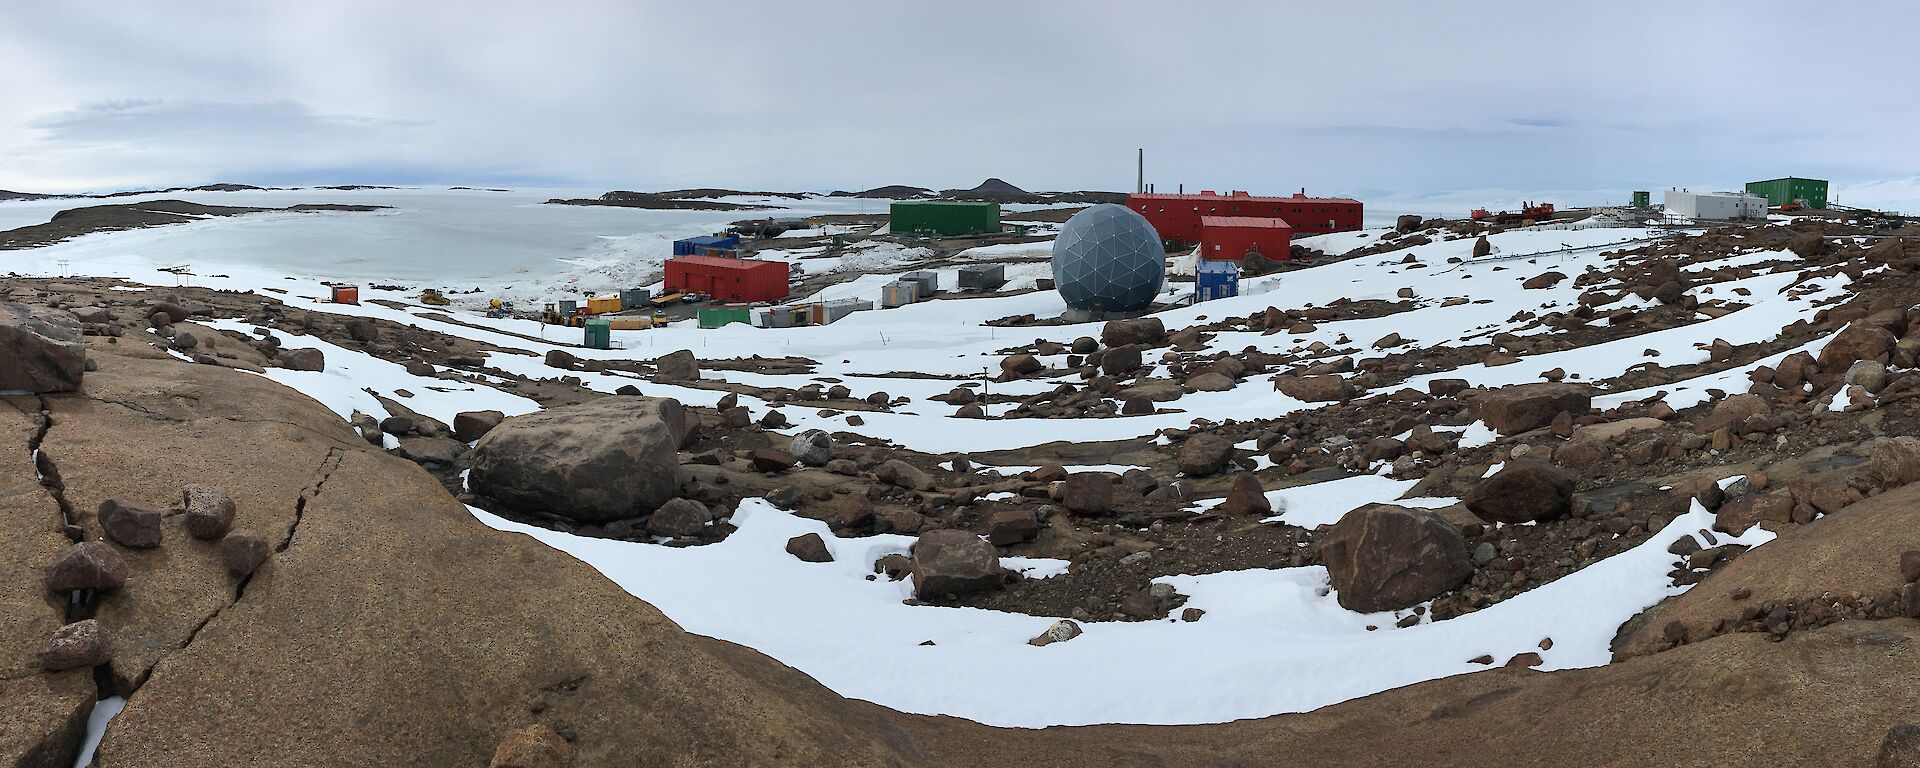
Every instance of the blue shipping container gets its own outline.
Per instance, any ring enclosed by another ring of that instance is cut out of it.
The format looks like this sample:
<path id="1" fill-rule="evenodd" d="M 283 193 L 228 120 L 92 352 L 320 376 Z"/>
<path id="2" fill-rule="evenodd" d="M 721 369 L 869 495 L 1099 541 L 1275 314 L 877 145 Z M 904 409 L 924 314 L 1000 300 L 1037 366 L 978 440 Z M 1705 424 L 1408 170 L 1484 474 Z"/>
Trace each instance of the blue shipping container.
<path id="1" fill-rule="evenodd" d="M 738 247 L 741 241 L 738 235 L 728 235 L 726 236 L 701 236 L 676 240 L 673 247 L 673 254 L 677 256 L 694 255 L 702 252 L 702 249 L 734 249 Z"/>
<path id="2" fill-rule="evenodd" d="M 1195 302 L 1238 296 L 1238 264 L 1231 261 L 1201 260 L 1196 273 Z"/>

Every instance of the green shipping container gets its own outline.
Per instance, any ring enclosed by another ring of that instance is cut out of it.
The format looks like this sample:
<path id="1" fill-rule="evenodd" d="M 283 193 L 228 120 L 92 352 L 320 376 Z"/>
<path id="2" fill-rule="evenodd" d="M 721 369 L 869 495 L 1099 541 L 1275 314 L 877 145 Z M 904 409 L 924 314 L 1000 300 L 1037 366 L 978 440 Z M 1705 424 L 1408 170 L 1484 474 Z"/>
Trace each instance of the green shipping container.
<path id="1" fill-rule="evenodd" d="M 901 201 L 892 203 L 890 210 L 890 229 L 895 234 L 923 234 L 941 236 L 992 234 L 1001 232 L 999 204 L 988 202 L 938 201 Z"/>
<path id="2" fill-rule="evenodd" d="M 586 320 L 584 326 L 584 337 L 583 346 L 590 348 L 603 350 L 611 348 L 611 335 L 610 321 L 603 318 L 593 318 Z"/>
<path id="3" fill-rule="evenodd" d="M 1631 207 L 1636 208 L 1651 208 L 1651 200 L 1650 191 L 1634 191 L 1632 194 Z"/>
<path id="4" fill-rule="evenodd" d="M 1770 206 L 1780 206 L 1795 201 L 1800 201 L 1809 209 L 1826 209 L 1828 204 L 1828 182 L 1824 180 L 1788 177 L 1770 180 L 1746 183 L 1745 189 L 1750 194 L 1766 198 Z"/>
<path id="5" fill-rule="evenodd" d="M 698 327 L 705 329 L 717 328 L 732 323 L 738 323 L 751 324 L 751 308 L 744 306 L 721 306 L 717 307 L 702 307 L 697 310 Z"/>

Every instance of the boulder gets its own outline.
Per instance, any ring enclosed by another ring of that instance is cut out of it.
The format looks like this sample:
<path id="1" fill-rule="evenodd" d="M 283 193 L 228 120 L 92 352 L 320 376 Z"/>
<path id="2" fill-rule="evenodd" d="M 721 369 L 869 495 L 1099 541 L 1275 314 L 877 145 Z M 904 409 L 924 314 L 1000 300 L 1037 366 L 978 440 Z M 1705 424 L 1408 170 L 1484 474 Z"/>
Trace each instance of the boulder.
<path id="1" fill-rule="evenodd" d="M 1565 516 L 1571 508 L 1574 481 L 1559 467 L 1541 462 L 1517 461 L 1509 463 L 1498 472 L 1476 484 L 1464 499 L 1469 510 L 1477 517 L 1490 523 L 1515 524 L 1538 520 L 1548 520 Z"/>
<path id="2" fill-rule="evenodd" d="M 297 349 L 281 349 L 275 358 L 282 367 L 290 370 L 318 372 L 324 370 L 324 354 L 318 348 L 299 348 Z"/>
<path id="3" fill-rule="evenodd" d="M 1006 546 L 1031 540 L 1037 537 L 1042 527 L 1036 516 L 1032 511 L 1024 509 L 1004 509 L 993 512 L 988 522 L 987 543 L 996 546 Z"/>
<path id="4" fill-rule="evenodd" d="M 694 354 L 689 350 L 682 349 L 668 354 L 656 359 L 654 380 L 663 382 L 678 381 L 691 381 L 700 379 L 700 368 Z"/>
<path id="5" fill-rule="evenodd" d="M 1817 362 L 1821 371 L 1832 373 L 1845 372 L 1855 361 L 1866 360 L 1887 363 L 1897 340 L 1892 334 L 1881 328 L 1856 321 L 1835 335 L 1819 355 Z"/>
<path id="6" fill-rule="evenodd" d="M 1234 380 L 1219 373 L 1207 372 L 1189 378 L 1186 382 L 1186 386 L 1200 392 L 1216 392 L 1233 390 L 1235 384 Z"/>
<path id="7" fill-rule="evenodd" d="M 1111 376 L 1123 376 L 1131 373 L 1142 367 L 1141 347 L 1135 346 L 1123 346 L 1106 349 L 1100 356 L 1100 367 L 1102 371 Z"/>
<path id="8" fill-rule="evenodd" d="M 1468 548 L 1459 530 L 1433 511 L 1406 508 L 1385 504 L 1372 504 L 1352 511 L 1318 537 L 1315 544 L 1342 608 L 1365 613 L 1408 608 L 1438 596 L 1464 583 L 1473 573 Z"/>
<path id="9" fill-rule="evenodd" d="M 692 537 L 704 532 L 714 518 L 710 510 L 698 501 L 676 496 L 663 504 L 647 519 L 646 529 L 650 534 L 669 537 Z"/>
<path id="10" fill-rule="evenodd" d="M 1395 230 L 1398 233 L 1403 234 L 1415 231 L 1420 227 L 1423 219 L 1420 215 L 1414 214 L 1403 214 L 1396 217 Z"/>
<path id="11" fill-rule="evenodd" d="M 1055 643 L 1070 640 L 1082 634 L 1083 630 L 1076 622 L 1066 619 L 1062 619 L 1057 621 L 1041 634 L 1029 640 L 1029 645 L 1041 647 Z"/>
<path id="12" fill-rule="evenodd" d="M 1910 724 L 1900 724 L 1890 727 L 1881 743 L 1876 759 L 1874 768 L 1920 768 L 1920 725 Z"/>
<path id="13" fill-rule="evenodd" d="M 678 402 L 668 398 L 605 397 L 580 404 L 546 409 L 506 419 L 478 441 L 471 455 L 470 489 L 514 508 L 551 512 L 591 523 L 644 516 L 677 495 L 682 478 L 676 452 L 688 433 L 687 418 Z"/>
<path id="14" fill-rule="evenodd" d="M 1070 346 L 1070 351 L 1075 354 L 1084 355 L 1090 354 L 1099 349 L 1099 342 L 1093 338 L 1088 336 L 1082 336 L 1076 338 Z"/>
<path id="15" fill-rule="evenodd" d="M 1177 467 L 1181 473 L 1196 477 L 1215 474 L 1228 463 L 1232 456 L 1232 444 L 1223 439 L 1212 434 L 1203 432 L 1189 437 L 1181 444 L 1177 454 Z"/>
<path id="16" fill-rule="evenodd" d="M 1071 512 L 1082 515 L 1104 515 L 1112 512 L 1114 477 L 1108 472 L 1081 472 L 1067 475 L 1062 491 L 1062 504 Z"/>
<path id="17" fill-rule="evenodd" d="M 795 463 L 794 457 L 785 451 L 773 448 L 760 448 L 752 451 L 749 456 L 750 463 L 755 471 L 765 473 L 778 473 L 791 468 Z"/>
<path id="18" fill-rule="evenodd" d="M 1265 516 L 1271 514 L 1272 508 L 1262 485 L 1256 476 L 1250 472 L 1242 472 L 1236 474 L 1225 498 L 1220 507 L 1227 514 L 1237 516 Z"/>
<path id="19" fill-rule="evenodd" d="M 456 439 L 470 443 L 478 440 L 503 422 L 506 418 L 503 412 L 495 410 L 469 411 L 457 413 L 453 420 L 452 431 Z"/>
<path id="20" fill-rule="evenodd" d="M 1166 330 L 1161 320 L 1155 316 L 1142 318 L 1110 321 L 1105 324 L 1101 333 L 1100 342 L 1109 348 L 1130 345 L 1156 346 L 1166 342 Z"/>
<path id="21" fill-rule="evenodd" d="M 1471 256 L 1476 259 L 1491 255 L 1493 248 L 1485 235 L 1478 237 L 1472 247 Z"/>
<path id="22" fill-rule="evenodd" d="M 30 393 L 70 392 L 80 388 L 87 361 L 80 320 L 68 312 L 34 307 L 12 303 L 0 303 L 0 391 L 22 391 Z"/>
<path id="23" fill-rule="evenodd" d="M 1591 404 L 1592 389 L 1583 385 L 1559 383 L 1532 383 L 1505 387 L 1481 393 L 1471 400 L 1471 409 L 1475 418 L 1482 420 L 1491 428 L 1505 435 L 1518 434 L 1549 425 L 1563 411 L 1576 417 L 1587 414 Z"/>
<path id="24" fill-rule="evenodd" d="M 1818 233 L 1812 232 L 1806 232 L 1795 235 L 1788 243 L 1788 249 L 1803 258 L 1814 258 L 1832 252 L 1832 243 Z"/>
<path id="25" fill-rule="evenodd" d="M 941 529 L 922 534 L 911 549 L 914 596 L 925 599 L 968 594 L 998 589 L 1003 583 L 1004 574 L 993 546 L 967 530 Z"/>
<path id="26" fill-rule="evenodd" d="M 1875 441 L 1870 445 L 1870 466 L 1884 488 L 1893 488 L 1920 480 L 1920 438 L 1904 435 Z"/>
<path id="27" fill-rule="evenodd" d="M 1523 281 L 1522 289 L 1540 289 L 1551 288 L 1566 279 L 1566 275 L 1557 271 L 1549 271 Z"/>
<path id="28" fill-rule="evenodd" d="M 785 551 L 803 562 L 818 563 L 832 562 L 834 558 L 823 539 L 818 533 L 808 533 L 790 538 L 786 544 Z"/>
<path id="29" fill-rule="evenodd" d="M 822 467 L 832 458 L 833 442 L 831 435 L 823 430 L 809 429 L 796 434 L 789 443 L 789 451 L 795 460 L 804 465 L 811 467 Z"/>
<path id="30" fill-rule="evenodd" d="M 453 438 L 410 435 L 398 439 L 398 443 L 393 452 L 401 457 L 419 464 L 451 467 L 456 464 L 460 456 L 468 450 L 467 444 Z"/>
<path id="31" fill-rule="evenodd" d="M 1854 362 L 1845 372 L 1843 380 L 1845 384 L 1860 387 L 1869 393 L 1878 394 L 1886 388 L 1889 380 L 1889 372 L 1885 363 L 1873 360 L 1860 360 Z"/>
<path id="32" fill-rule="evenodd" d="M 150 548 L 159 546 L 162 540 L 162 521 L 165 515 L 163 510 L 145 505 L 120 499 L 108 499 L 101 503 L 97 511 L 97 518 L 108 539 L 130 548 Z"/>
<path id="33" fill-rule="evenodd" d="M 379 328 L 371 319 L 362 317 L 354 317 L 345 321 L 343 325 L 351 339 L 358 342 L 372 342 L 379 339 Z"/>
<path id="34" fill-rule="evenodd" d="M 1709 415 L 1694 426 L 1697 431 L 1704 434 L 1724 428 L 1730 429 L 1736 434 L 1741 431 L 1742 424 L 1750 417 L 1767 415 L 1771 409 L 1766 399 L 1758 394 L 1744 393 L 1731 396 L 1716 403 Z"/>
<path id="35" fill-rule="evenodd" d="M 222 560 L 230 575 L 242 578 L 252 575 L 270 555 L 270 547 L 266 539 L 259 533 L 244 529 L 232 530 L 221 540 L 220 547 Z"/>
<path id="36" fill-rule="evenodd" d="M 216 540 L 226 535 L 231 528 L 236 514 L 236 505 L 225 492 L 217 488 L 200 484 L 190 484 L 182 487 L 182 505 L 184 510 L 184 525 L 192 536 L 204 540 Z"/>
<path id="37" fill-rule="evenodd" d="M 130 574 L 129 566 L 117 550 L 103 541 L 95 540 L 74 544 L 66 549 L 44 568 L 46 587 L 50 592 L 61 593 L 85 589 L 100 591 L 117 590 L 126 584 Z"/>
<path id="38" fill-rule="evenodd" d="M 931 490 L 934 485 L 932 478 L 923 471 L 899 459 L 891 459 L 878 466 L 875 470 L 875 477 L 881 481 L 900 487 L 920 491 Z"/>
<path id="39" fill-rule="evenodd" d="M 1004 358 L 1001 363 L 1002 374 L 1003 378 L 1012 379 L 1043 371 L 1045 367 L 1033 354 L 1016 354 Z"/>
<path id="40" fill-rule="evenodd" d="M 1334 402 L 1349 399 L 1354 392 L 1348 380 L 1336 374 L 1323 374 L 1304 376 L 1279 376 L 1273 379 L 1276 390 L 1292 398 L 1306 402 Z"/>

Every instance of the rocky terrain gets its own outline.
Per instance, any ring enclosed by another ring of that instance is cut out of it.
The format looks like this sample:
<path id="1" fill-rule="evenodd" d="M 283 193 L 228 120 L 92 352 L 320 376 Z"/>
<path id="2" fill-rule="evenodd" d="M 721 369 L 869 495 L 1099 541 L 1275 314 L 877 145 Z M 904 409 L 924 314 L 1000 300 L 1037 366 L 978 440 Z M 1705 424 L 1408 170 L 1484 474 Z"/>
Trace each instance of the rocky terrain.
<path id="1" fill-rule="evenodd" d="M 597 357 L 399 305 L 340 315 L 290 295 L 195 288 L 134 290 L 111 280 L 0 279 L 0 386 L 11 449 L 0 448 L 0 509 L 9 519 L 0 660 L 0 765 L 70 765 L 95 699 L 126 698 L 99 745 L 98 765 L 354 764 L 571 765 L 1221 765 L 1916 764 L 1920 744 L 1906 700 L 1920 609 L 1920 540 L 1912 526 L 1920 476 L 1920 291 L 1905 236 L 1829 222 L 1709 229 L 1651 238 L 1570 262 L 1495 251 L 1520 241 L 1474 226 L 1414 221 L 1341 254 L 1397 296 L 1271 307 L 1225 316 L 1197 307 L 1056 338 L 1048 326 L 1009 326 L 991 382 L 927 370 L 823 376 L 833 361 L 796 354 L 777 359 L 664 350 L 642 358 Z M 1174 584 L 1237 571 L 1321 568 L 1338 608 L 1368 617 L 1368 635 L 1442 625 L 1558 594 L 1553 585 L 1649 553 L 1661 564 L 1664 599 L 1611 628 L 1610 665 L 1574 670 L 1549 663 L 1574 640 L 1544 636 L 1529 650 L 1448 661 L 1480 672 L 1413 683 L 1306 712 L 1212 725 L 1000 729 L 847 699 L 756 650 L 692 634 L 567 552 L 486 525 L 460 502 L 516 522 L 590 539 L 687 550 L 728 540 L 761 504 L 823 525 L 784 544 L 795 561 L 831 563 L 855 541 L 912 536 L 911 548 L 855 565 L 907 588 L 916 607 L 971 606 L 1056 620 L 1030 643 L 1063 651 L 1108 624 L 1222 622 Z M 946 451 L 881 428 L 909 418 L 958 430 L 1040 425 L 1058 437 L 1022 447 Z M 340 370 L 370 360 L 404 368 L 408 385 L 308 397 L 266 377 Z M 1385 497 L 1326 509 L 1301 495 L 1359 479 L 1396 488 Z M 519 412 L 447 409 L 439 400 L 482 388 L 533 403 Z M 1751 319 L 1739 333 L 1678 349 L 1670 341 L 1718 318 Z M 1146 418 L 1167 424 L 1139 437 L 1074 437 Z M 1471 310 L 1453 341 L 1401 338 Z M 1220 405 L 1234 396 L 1285 405 L 1265 414 Z"/>
<path id="2" fill-rule="evenodd" d="M 300 204 L 282 208 L 271 208 L 209 205 L 178 200 L 157 200 L 139 203 L 90 206 L 59 211 L 47 223 L 0 231 L 0 250 L 35 248 L 71 239 L 82 235 L 185 223 L 209 217 L 235 216 L 273 211 L 315 212 L 320 211 L 362 212 L 376 210 L 385 206 L 330 204 Z"/>

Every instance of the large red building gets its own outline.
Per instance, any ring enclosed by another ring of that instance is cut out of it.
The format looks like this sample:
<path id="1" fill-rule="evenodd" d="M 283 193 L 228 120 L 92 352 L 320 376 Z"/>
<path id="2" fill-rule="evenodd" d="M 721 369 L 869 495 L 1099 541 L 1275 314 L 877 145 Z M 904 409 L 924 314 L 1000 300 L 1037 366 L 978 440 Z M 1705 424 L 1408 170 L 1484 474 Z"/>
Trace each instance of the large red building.
<path id="1" fill-rule="evenodd" d="M 1201 255 L 1204 259 L 1218 261 L 1240 261 L 1251 251 L 1256 251 L 1268 260 L 1286 260 L 1290 258 L 1290 242 L 1292 230 L 1287 221 L 1271 217 L 1202 216 Z"/>
<path id="2" fill-rule="evenodd" d="M 1280 218 L 1290 225 L 1293 231 L 1308 234 L 1319 234 L 1357 230 L 1363 228 L 1363 204 L 1350 198 L 1311 198 L 1302 193 L 1286 197 L 1253 196 L 1238 190 L 1224 196 L 1205 190 L 1199 194 L 1133 194 L 1128 196 L 1128 206 L 1148 219 L 1163 239 L 1195 244 L 1202 240 L 1202 216 Z"/>
<path id="3" fill-rule="evenodd" d="M 667 292 L 683 291 L 702 294 L 719 299 L 740 302 L 773 302 L 785 298 L 789 292 L 789 266 L 783 262 L 701 255 L 673 257 L 667 261 L 664 285 Z"/>

